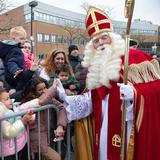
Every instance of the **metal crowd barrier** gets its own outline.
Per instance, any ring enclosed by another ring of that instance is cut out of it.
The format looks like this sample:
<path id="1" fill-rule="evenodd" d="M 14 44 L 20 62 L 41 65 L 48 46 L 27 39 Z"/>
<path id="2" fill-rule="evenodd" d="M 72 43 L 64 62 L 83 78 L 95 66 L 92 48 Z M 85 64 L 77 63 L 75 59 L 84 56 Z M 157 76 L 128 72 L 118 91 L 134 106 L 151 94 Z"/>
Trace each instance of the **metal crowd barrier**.
<path id="1" fill-rule="evenodd" d="M 48 110 L 48 141 L 48 145 L 50 146 L 50 115 L 50 109 L 54 109 L 55 110 L 57 115 L 58 115 L 58 109 L 53 105 L 46 105 L 39 108 L 35 108 L 31 110 L 35 113 L 38 112 L 38 154 L 39 160 L 41 160 L 41 156 L 40 139 L 41 139 L 40 134 L 40 112 L 44 110 Z M 28 112 L 27 110 L 17 113 L 13 114 L 15 115 L 2 117 L 0 119 L 0 145 L 1 151 L 0 149 L 1 155 L 1 160 L 4 160 L 4 156 L 3 145 L 3 138 L 2 125 L 2 121 L 8 119 L 13 118 L 18 116 L 22 116 Z M 67 129 L 67 133 L 66 131 L 67 137 L 67 149 L 66 156 L 65 160 L 71 160 L 70 152 L 71 148 L 70 143 L 70 124 L 68 124 Z M 30 132 L 28 124 L 26 130 L 27 128 L 28 140 L 27 142 L 28 146 L 28 160 L 30 160 L 31 156 L 30 151 L 30 142 L 29 140 L 30 136 L 29 137 Z M 53 148 L 54 149 L 61 155 L 61 141 L 57 141 L 59 142 L 56 142 L 58 146 L 57 149 Z M 16 160 L 18 160 L 18 155 L 16 142 L 16 138 L 14 138 L 16 152 L 15 154 Z"/>

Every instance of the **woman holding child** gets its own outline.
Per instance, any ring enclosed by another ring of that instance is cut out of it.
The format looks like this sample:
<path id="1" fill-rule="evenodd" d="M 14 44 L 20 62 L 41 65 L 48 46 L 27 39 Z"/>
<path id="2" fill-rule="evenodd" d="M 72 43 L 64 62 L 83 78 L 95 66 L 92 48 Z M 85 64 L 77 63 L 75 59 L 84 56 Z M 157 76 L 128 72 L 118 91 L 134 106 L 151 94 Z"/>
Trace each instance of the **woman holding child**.
<path id="1" fill-rule="evenodd" d="M 55 73 L 58 68 L 63 64 L 65 64 L 69 65 L 69 63 L 66 56 L 65 52 L 61 50 L 53 50 L 53 51 L 47 54 L 47 58 L 44 61 L 42 65 L 43 68 L 40 74 L 40 78 L 41 77 L 45 79 L 49 82 L 49 85 L 52 84 L 52 83 L 54 79 L 55 77 L 56 79 L 56 73 Z M 70 66 L 70 71 L 73 75 L 73 72 Z"/>

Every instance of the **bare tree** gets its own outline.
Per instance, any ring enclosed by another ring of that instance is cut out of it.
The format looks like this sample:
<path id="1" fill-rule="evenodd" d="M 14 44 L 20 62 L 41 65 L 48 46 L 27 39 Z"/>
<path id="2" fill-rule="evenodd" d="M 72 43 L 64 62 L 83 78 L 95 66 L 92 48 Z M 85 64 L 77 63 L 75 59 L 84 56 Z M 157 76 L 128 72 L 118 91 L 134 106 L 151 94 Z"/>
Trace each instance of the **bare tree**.
<path id="1" fill-rule="evenodd" d="M 68 40 L 69 45 L 73 43 L 73 41 L 77 38 L 78 34 L 77 33 L 78 27 L 77 26 L 73 26 L 68 24 L 69 25 L 63 26 L 62 27 L 66 32 L 67 33 L 66 36 Z"/>
<path id="2" fill-rule="evenodd" d="M 114 9 L 110 7 L 103 5 L 98 5 L 97 7 L 106 12 L 109 16 L 109 17 L 113 17 L 112 16 Z M 81 7 L 85 10 L 86 14 L 89 8 L 90 7 L 95 6 L 93 4 L 89 4 L 89 3 L 85 1 L 83 2 L 82 3 Z"/>
<path id="3" fill-rule="evenodd" d="M 79 37 L 80 38 L 84 40 L 86 43 L 89 39 L 89 37 L 85 29 L 79 29 L 78 33 Z"/>
<path id="4" fill-rule="evenodd" d="M 82 22 L 68 23 L 61 27 L 66 31 L 67 34 L 66 34 L 68 41 L 69 45 L 73 43 L 75 43 L 73 42 L 77 39 L 80 39 L 84 41 L 88 41 L 89 38 L 86 31 L 84 27 L 84 21 Z M 89 2 L 84 1 L 81 6 L 85 11 L 86 13 L 88 9 L 91 6 L 93 6 L 88 3 Z M 107 8 L 107 7 L 102 6 L 99 8 L 103 8 L 101 9 L 106 11 L 107 9 L 107 13 L 111 13 L 112 9 L 111 8 Z"/>
<path id="5" fill-rule="evenodd" d="M 86 14 L 90 6 L 88 2 L 84 1 L 81 6 L 81 7 L 85 10 Z"/>
<path id="6" fill-rule="evenodd" d="M 9 0 L 0 0 L 0 15 L 4 13 L 13 7 L 13 6 Z"/>
<path id="7" fill-rule="evenodd" d="M 13 21 L 9 16 L 8 18 L 8 14 L 7 11 L 13 7 L 13 6 L 9 0 L 0 0 L 0 34 L 8 34 L 8 33 L 11 28 Z"/>
<path id="8" fill-rule="evenodd" d="M 65 36 L 67 37 L 68 43 L 69 45 L 73 44 L 76 40 L 76 39 L 80 39 L 81 38 L 85 41 L 87 36 L 86 32 L 83 27 L 83 22 L 74 22 L 73 20 L 73 23 L 68 23 L 64 25 L 66 26 L 62 26 L 63 30 L 65 30 L 66 34 Z"/>
<path id="9" fill-rule="evenodd" d="M 146 42 L 144 41 L 147 39 L 146 36 L 142 35 L 131 35 L 131 38 L 136 40 L 140 43 Z"/>

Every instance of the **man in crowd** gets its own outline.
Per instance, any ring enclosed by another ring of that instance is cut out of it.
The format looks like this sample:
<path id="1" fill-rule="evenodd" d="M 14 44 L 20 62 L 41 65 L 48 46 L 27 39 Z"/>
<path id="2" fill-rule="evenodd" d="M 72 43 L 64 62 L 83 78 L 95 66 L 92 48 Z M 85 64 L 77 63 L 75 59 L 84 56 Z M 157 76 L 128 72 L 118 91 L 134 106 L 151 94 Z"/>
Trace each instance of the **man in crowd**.
<path id="1" fill-rule="evenodd" d="M 150 56 L 141 51 L 130 48 L 129 55 L 128 80 L 128 85 L 123 85 L 124 75 L 123 77 L 124 67 L 124 40 L 118 35 L 114 33 L 111 22 L 107 14 L 97 8 L 91 7 L 87 13 L 86 22 L 86 28 L 91 39 L 86 46 L 84 53 L 84 58 L 83 65 L 88 68 L 88 72 L 86 81 L 86 85 L 89 90 L 90 91 L 82 95 L 72 96 L 66 96 L 59 84 L 58 87 L 59 96 L 64 100 L 69 120 L 81 119 L 82 124 L 79 127 L 81 131 L 79 133 L 79 140 L 77 143 L 78 158 L 75 158 L 79 160 L 79 155 L 85 155 L 82 160 L 120 160 L 121 130 L 122 100 L 126 100 L 126 116 L 127 128 L 126 135 L 125 156 L 127 152 L 127 159 L 140 160 L 156 160 L 159 156 L 159 151 L 158 147 L 160 144 L 160 129 L 159 125 L 160 119 L 159 112 L 160 114 L 160 72 L 158 62 Z M 83 118 L 88 116 L 89 114 L 92 119 L 92 126 L 86 127 L 86 122 Z"/>
<path id="2" fill-rule="evenodd" d="M 129 47 L 132 48 L 137 49 L 139 44 L 137 40 L 131 39 L 130 39 L 129 43 Z"/>

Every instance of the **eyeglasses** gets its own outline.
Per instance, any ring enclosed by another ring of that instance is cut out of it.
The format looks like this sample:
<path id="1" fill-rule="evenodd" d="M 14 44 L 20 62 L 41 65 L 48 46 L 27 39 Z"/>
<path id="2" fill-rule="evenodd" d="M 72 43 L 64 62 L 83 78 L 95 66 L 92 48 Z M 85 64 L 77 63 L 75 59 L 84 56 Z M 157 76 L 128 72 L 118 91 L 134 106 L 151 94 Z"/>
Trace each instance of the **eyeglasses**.
<path id="1" fill-rule="evenodd" d="M 22 47 L 25 49 L 29 48 L 27 49 L 31 49 L 31 47 L 27 46 Z"/>

